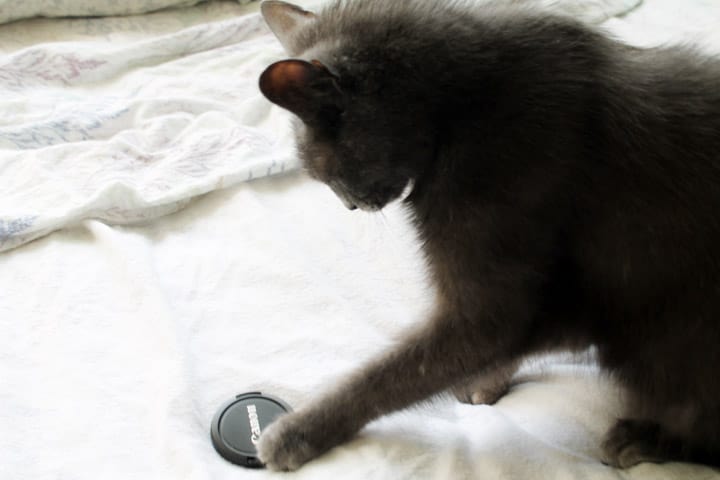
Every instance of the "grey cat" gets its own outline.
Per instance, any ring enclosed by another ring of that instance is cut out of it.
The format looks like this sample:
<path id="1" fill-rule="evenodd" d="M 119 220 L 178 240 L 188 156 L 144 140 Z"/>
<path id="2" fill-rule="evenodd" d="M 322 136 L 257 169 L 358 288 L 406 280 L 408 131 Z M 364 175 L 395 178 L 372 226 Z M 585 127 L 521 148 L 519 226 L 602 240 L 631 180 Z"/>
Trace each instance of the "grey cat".
<path id="1" fill-rule="evenodd" d="M 351 437 L 369 421 L 450 389 L 466 403 L 492 403 L 503 394 L 519 362 L 529 354 L 596 347 L 599 364 L 629 390 L 625 416 L 605 435 L 602 461 L 617 467 L 675 459 L 720 464 L 720 348 L 720 61 L 686 47 L 643 49 L 628 47 L 575 20 L 519 7 L 517 2 L 496 2 L 474 10 L 458 2 L 359 0 L 334 2 L 317 15 L 280 1 L 266 1 L 261 7 L 266 20 L 292 58 L 272 64 L 261 74 L 260 89 L 268 99 L 295 114 L 298 152 L 308 173 L 331 187 L 348 208 L 377 211 L 410 189 L 403 201 L 416 225 L 439 298 L 434 313 L 394 348 L 347 377 L 332 391 L 272 424 L 261 436 L 258 458 L 273 470 L 294 470 Z"/>

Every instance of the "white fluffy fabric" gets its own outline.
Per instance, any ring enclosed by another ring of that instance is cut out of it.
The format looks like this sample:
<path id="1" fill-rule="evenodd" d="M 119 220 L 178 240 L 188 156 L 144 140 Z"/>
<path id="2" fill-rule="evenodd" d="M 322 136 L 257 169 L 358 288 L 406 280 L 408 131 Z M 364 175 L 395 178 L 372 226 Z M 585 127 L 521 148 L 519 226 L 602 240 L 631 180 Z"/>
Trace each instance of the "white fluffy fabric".
<path id="1" fill-rule="evenodd" d="M 10 22 L 15 20 L 39 16 L 46 17 L 96 16 L 140 14 L 159 10 L 170 7 L 190 6 L 205 0 L 126 0 L 122 1 L 110 0 L 0 0 L 0 23 Z M 253 0 L 236 0 L 241 3 L 246 3 Z"/>
<path id="2" fill-rule="evenodd" d="M 403 329 L 421 320 L 433 303 L 416 239 L 400 207 L 393 204 L 381 216 L 346 210 L 327 188 L 294 172 L 239 184 L 188 202 L 193 195 L 217 188 L 206 179 L 237 178 L 269 158 L 284 158 L 293 166 L 287 139 L 287 114 L 263 101 L 249 86 L 263 65 L 281 56 L 280 49 L 256 18 L 235 17 L 248 11 L 234 4 L 213 4 L 147 16 L 152 19 L 36 20 L 0 27 L 1 63 L 25 51 L 105 52 L 135 50 L 116 66 L 114 88 L 123 95 L 145 91 L 140 100 L 126 100 L 134 112 L 116 132 L 29 149 L 4 146 L 0 153 L 0 212 L 16 214 L 24 209 L 43 219 L 77 201 L 77 213 L 55 225 L 64 229 L 0 254 L 0 479 L 313 479 L 480 479 L 697 480 L 720 479 L 717 470 L 683 463 L 643 464 L 622 472 L 599 462 L 599 440 L 618 414 L 619 394 L 613 385 L 590 364 L 556 357 L 523 369 L 510 393 L 494 406 L 468 406 L 446 397 L 373 422 L 356 438 L 290 475 L 248 470 L 229 464 L 213 450 L 208 433 L 216 408 L 236 393 L 259 390 L 275 394 L 297 407 L 399 337 Z M 720 52 L 720 4 L 710 1 L 647 0 L 633 12 L 605 23 L 608 29 L 634 44 L 649 45 L 690 38 Z M 0 97 L 0 136 L 23 124 L 61 113 L 83 122 L 93 97 L 111 94 L 103 80 L 84 83 L 80 94 L 70 79 L 50 79 L 19 96 Z M 206 135 L 216 139 L 236 128 L 252 130 L 267 139 L 256 151 L 218 141 L 225 154 L 213 156 L 209 147 L 197 165 L 221 166 L 206 175 L 173 176 L 173 159 L 183 159 Z M 103 166 L 81 184 L 95 192 L 89 196 L 65 170 L 93 162 L 83 157 L 129 137 L 137 140 L 121 164 L 141 163 L 144 154 L 157 160 L 114 182 L 102 176 L 120 173 L 102 154 L 92 157 Z M 167 63 L 145 54 L 157 40 L 183 32 L 221 32 L 228 25 L 230 41 L 205 49 L 186 41 L 180 49 L 193 48 L 183 57 L 169 41 Z M 185 210 L 160 217 L 152 211 L 141 225 L 111 226 L 102 211 L 117 203 L 133 212 L 182 200 Z M 223 92 L 214 98 L 200 87 L 204 80 Z M 253 25 L 257 32 L 243 37 L 238 25 Z M 180 182 L 184 191 L 151 190 L 163 182 L 172 190 Z M 152 131 L 172 132 L 166 142 Z M 32 204 L 35 194 L 47 200 Z"/>
<path id="3" fill-rule="evenodd" d="M 600 23 L 614 17 L 624 15 L 636 8 L 642 3 L 642 0 L 540 0 L 535 3 L 544 8 L 581 19 L 593 23 Z M 534 0 L 528 0 L 529 4 Z"/>
<path id="4" fill-rule="evenodd" d="M 0 27 L 0 252 L 86 218 L 95 218 L 116 224 L 143 221 L 180 209 L 193 197 L 243 181 L 296 168 L 297 162 L 290 152 L 286 117 L 264 100 L 257 87 L 258 76 L 281 52 L 259 15 L 246 15 L 251 7 L 215 2 L 188 9 L 177 9 L 143 16 L 61 20 L 33 20 Z"/>

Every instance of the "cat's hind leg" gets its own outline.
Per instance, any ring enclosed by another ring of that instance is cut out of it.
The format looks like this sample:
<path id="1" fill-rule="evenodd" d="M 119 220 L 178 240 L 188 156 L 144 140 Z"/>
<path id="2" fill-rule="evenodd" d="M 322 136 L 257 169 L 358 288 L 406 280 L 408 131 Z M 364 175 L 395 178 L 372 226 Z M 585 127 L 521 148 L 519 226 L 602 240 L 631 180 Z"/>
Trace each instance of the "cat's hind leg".
<path id="1" fill-rule="evenodd" d="M 687 461 L 720 466 L 720 443 L 718 439 L 717 423 L 714 415 L 701 416 L 691 425 L 691 429 L 683 433 L 673 432 L 658 422 L 650 420 L 621 419 L 608 431 L 602 444 L 603 463 L 620 468 L 628 468 L 643 462 L 660 463 L 670 461 Z"/>
<path id="2" fill-rule="evenodd" d="M 682 443 L 679 438 L 674 437 L 663 430 L 659 424 L 651 421 L 626 419 L 620 419 L 607 433 L 602 444 L 602 462 L 608 465 L 620 468 L 628 468 L 642 462 L 649 462 L 658 463 L 678 457 Z"/>

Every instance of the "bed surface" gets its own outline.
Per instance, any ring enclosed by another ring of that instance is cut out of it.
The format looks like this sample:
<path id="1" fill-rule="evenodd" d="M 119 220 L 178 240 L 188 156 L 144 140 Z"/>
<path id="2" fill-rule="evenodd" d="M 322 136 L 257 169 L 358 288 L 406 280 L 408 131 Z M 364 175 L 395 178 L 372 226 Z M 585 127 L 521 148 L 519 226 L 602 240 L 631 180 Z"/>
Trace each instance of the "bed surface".
<path id="1" fill-rule="evenodd" d="M 219 2 L 134 17 L 26 20 L 0 27 L 0 250 L 0 461 L 0 479 L 237 479 L 241 478 L 364 479 L 559 479 L 720 480 L 719 471 L 688 463 L 642 464 L 623 472 L 600 464 L 598 442 L 618 413 L 619 391 L 587 361 L 554 356 L 524 367 L 509 394 L 493 406 L 468 406 L 446 396 L 371 423 L 357 438 L 291 474 L 249 470 L 229 464 L 214 451 L 209 439 L 210 422 L 217 408 L 236 393 L 259 390 L 274 394 L 297 406 L 383 348 L 428 311 L 432 301 L 415 237 L 401 208 L 393 204 L 381 215 L 347 211 L 327 188 L 302 176 L 290 148 L 286 114 L 263 100 L 254 85 L 263 66 L 283 55 L 255 13 L 258 6 Z M 720 3 L 709 1 L 646 0 L 629 13 L 603 21 L 606 28 L 630 42 L 647 46 L 687 38 L 720 53 Z M 618 10 L 620 3 L 593 2 L 592 21 L 608 18 L 599 8 Z"/>

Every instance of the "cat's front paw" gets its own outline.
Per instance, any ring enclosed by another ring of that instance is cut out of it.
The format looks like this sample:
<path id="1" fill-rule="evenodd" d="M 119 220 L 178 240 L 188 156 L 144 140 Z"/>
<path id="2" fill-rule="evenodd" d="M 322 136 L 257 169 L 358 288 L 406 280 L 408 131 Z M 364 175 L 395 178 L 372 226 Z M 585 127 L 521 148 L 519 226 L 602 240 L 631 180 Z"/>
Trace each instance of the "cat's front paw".
<path id="1" fill-rule="evenodd" d="M 495 403 L 509 391 L 510 386 L 509 379 L 501 374 L 495 375 L 489 375 L 475 377 L 467 380 L 451 388 L 452 394 L 462 403 L 477 405 L 482 404 L 491 405 Z"/>
<path id="2" fill-rule="evenodd" d="M 509 387 L 506 385 L 501 386 L 493 385 L 464 385 L 452 388 L 452 392 L 459 402 L 473 405 L 477 405 L 481 404 L 490 405 L 494 404 L 508 392 Z"/>
<path id="3" fill-rule="evenodd" d="M 257 450 L 259 459 L 269 469 L 279 471 L 291 471 L 296 470 L 309 461 L 320 455 L 335 445 L 327 441 L 330 436 L 317 429 L 313 421 L 300 413 L 291 413 L 281 417 L 267 427 L 261 435 Z"/>

